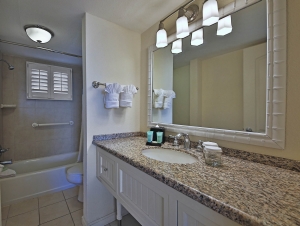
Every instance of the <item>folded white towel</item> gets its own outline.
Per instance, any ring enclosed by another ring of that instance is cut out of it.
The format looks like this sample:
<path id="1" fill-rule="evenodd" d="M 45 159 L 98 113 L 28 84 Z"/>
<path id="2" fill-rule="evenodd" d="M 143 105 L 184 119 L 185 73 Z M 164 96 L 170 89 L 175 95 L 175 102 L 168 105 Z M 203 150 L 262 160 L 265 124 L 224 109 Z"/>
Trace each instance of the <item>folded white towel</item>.
<path id="1" fill-rule="evenodd" d="M 132 107 L 133 95 L 137 93 L 137 90 L 135 86 L 133 85 L 124 85 L 122 91 L 124 92 L 121 92 L 120 97 L 120 106 L 123 107 Z"/>
<path id="2" fill-rule="evenodd" d="M 120 84 L 116 83 L 106 83 L 105 91 L 104 102 L 105 108 L 119 108 L 119 95 L 122 91 L 122 87 Z"/>
<path id="3" fill-rule="evenodd" d="M 172 107 L 172 99 L 176 97 L 176 95 L 174 91 L 172 90 L 164 90 L 164 97 L 165 97 L 163 105 L 163 109 L 167 109 Z"/>
<path id="4" fill-rule="evenodd" d="M 153 103 L 153 107 L 156 108 L 162 108 L 163 106 L 164 94 L 164 90 L 162 89 L 154 89 Z"/>
<path id="5" fill-rule="evenodd" d="M 10 169 L 5 169 L 4 167 L 4 169 L 0 174 L 0 178 L 3 178 L 16 176 L 16 172 L 14 170 Z"/>

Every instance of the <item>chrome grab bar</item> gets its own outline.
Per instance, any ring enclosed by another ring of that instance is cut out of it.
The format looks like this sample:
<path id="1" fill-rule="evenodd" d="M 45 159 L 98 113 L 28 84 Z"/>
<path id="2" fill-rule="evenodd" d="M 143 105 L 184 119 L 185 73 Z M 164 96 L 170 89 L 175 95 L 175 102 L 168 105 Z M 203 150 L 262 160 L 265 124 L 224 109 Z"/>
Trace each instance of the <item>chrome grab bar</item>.
<path id="1" fill-rule="evenodd" d="M 67 123 L 51 123 L 43 124 L 33 123 L 32 126 L 33 127 L 35 128 L 36 127 L 51 126 L 64 125 L 71 125 L 71 126 L 75 124 L 73 123 L 75 122 L 71 121 Z"/>

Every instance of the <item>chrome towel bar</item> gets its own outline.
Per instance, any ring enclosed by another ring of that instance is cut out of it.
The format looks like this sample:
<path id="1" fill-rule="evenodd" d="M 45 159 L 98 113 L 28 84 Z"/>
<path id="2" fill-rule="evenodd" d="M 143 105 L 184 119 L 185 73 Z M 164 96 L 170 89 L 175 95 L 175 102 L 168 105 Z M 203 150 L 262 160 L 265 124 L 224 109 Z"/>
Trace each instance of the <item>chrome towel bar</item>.
<path id="1" fill-rule="evenodd" d="M 1 104 L 0 106 L 1 110 L 3 108 L 16 108 L 16 105 L 14 104 Z"/>
<path id="2" fill-rule="evenodd" d="M 104 86 L 106 87 L 106 83 L 102 83 L 95 81 L 93 81 L 92 84 L 93 88 L 96 88 L 94 89 L 99 88 L 100 84 L 102 86 Z M 140 90 L 138 89 L 140 88 L 136 87 L 137 90 Z"/>
<path id="3" fill-rule="evenodd" d="M 35 127 L 52 126 L 65 125 L 71 125 L 71 126 L 75 124 L 73 123 L 75 122 L 71 121 L 67 123 L 52 123 L 42 124 L 34 123 L 33 122 L 32 127 L 36 128 Z"/>

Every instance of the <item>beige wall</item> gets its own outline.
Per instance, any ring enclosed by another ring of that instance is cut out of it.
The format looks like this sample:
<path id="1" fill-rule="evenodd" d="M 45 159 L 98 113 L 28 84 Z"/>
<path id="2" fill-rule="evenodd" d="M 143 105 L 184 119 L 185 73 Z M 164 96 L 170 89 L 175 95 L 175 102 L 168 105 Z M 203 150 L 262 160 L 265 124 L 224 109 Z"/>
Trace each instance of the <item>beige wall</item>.
<path id="1" fill-rule="evenodd" d="M 300 141 L 299 137 L 300 131 L 300 122 L 299 118 L 300 112 L 299 97 L 300 93 L 299 89 L 300 83 L 299 69 L 300 49 L 299 36 L 300 38 L 300 27 L 299 23 L 300 17 L 299 11 L 300 5 L 300 1 L 291 0 L 287 0 L 287 22 L 288 26 L 287 33 L 288 38 L 287 61 L 287 108 L 286 131 L 286 146 L 284 150 L 280 150 L 250 145 L 240 144 L 226 141 L 216 140 L 220 145 L 252 152 L 287 158 L 291 159 L 300 160 Z M 158 22 L 142 34 L 141 65 L 141 90 L 145 90 L 141 94 L 141 130 L 146 132 L 147 128 L 147 87 L 148 65 L 147 48 L 155 43 L 155 36 L 158 26 Z M 200 139 L 200 137 L 191 137 L 194 140 Z"/>
<path id="2" fill-rule="evenodd" d="M 140 95 L 147 95 L 147 87 L 140 88 L 134 98 L 132 108 L 105 109 L 103 102 L 103 85 L 97 89 L 92 88 L 92 81 L 98 81 L 104 83 L 116 82 L 122 84 L 132 84 L 140 87 L 140 64 L 141 42 L 141 35 L 100 18 L 86 14 L 83 22 L 83 56 L 84 90 L 83 116 L 84 124 L 84 173 L 87 177 L 84 177 L 84 218 L 88 225 L 105 225 L 114 220 L 115 214 L 115 206 L 113 197 L 96 177 L 96 147 L 92 143 L 93 135 L 140 131 Z M 108 218 L 113 216 L 113 219 Z M 112 220 L 105 222 L 105 220 Z"/>
<path id="3" fill-rule="evenodd" d="M 2 109 L 3 119 L 3 146 L 11 150 L 2 155 L 1 159 L 5 159 L 22 160 L 48 156 L 70 152 L 78 151 L 81 121 L 81 106 L 82 84 L 82 67 L 53 63 L 36 59 L 29 59 L 6 55 L 3 55 L 6 60 L 16 68 L 10 71 L 7 66 L 3 64 L 2 73 L 3 83 L 1 89 L 4 104 L 16 104 L 18 108 Z M 41 63 L 73 68 L 73 101 L 34 100 L 26 100 L 26 61 Z M 33 122 L 44 123 L 67 122 L 73 120 L 75 125 L 71 126 L 45 127 L 35 128 L 31 127 Z"/>
<path id="4" fill-rule="evenodd" d="M 190 123 L 190 71 L 190 67 L 191 66 L 187 65 L 176 69 L 174 69 L 173 82 L 174 87 L 173 89 L 176 94 L 176 98 L 173 101 L 173 123 L 176 124 L 185 125 L 189 125 Z"/>
<path id="5" fill-rule="evenodd" d="M 2 113 L 2 109 L 0 109 L 0 145 L 4 146 L 3 145 L 3 128 Z M 2 61 L 0 61 L 0 89 L 1 87 L 0 94 L 0 104 L 2 104 Z M 0 59 L 2 59 L 2 55 L 0 52 Z"/>
<path id="6" fill-rule="evenodd" d="M 243 70 L 243 51 L 241 50 L 236 51 L 225 54 L 204 60 L 199 62 L 202 68 L 200 77 L 202 78 L 202 92 L 198 94 L 202 97 L 202 126 L 204 127 L 224 129 L 235 130 L 243 130 L 243 76 L 242 78 Z"/>
<path id="7" fill-rule="evenodd" d="M 171 52 L 171 47 L 169 46 L 167 47 L 154 52 L 153 56 L 154 60 L 153 62 L 155 66 L 153 69 L 153 89 L 173 90 L 173 55 Z M 173 119 L 172 110 L 172 108 L 164 109 L 160 108 L 158 109 L 153 107 L 152 112 L 152 120 L 155 122 L 168 123 L 172 123 Z"/>

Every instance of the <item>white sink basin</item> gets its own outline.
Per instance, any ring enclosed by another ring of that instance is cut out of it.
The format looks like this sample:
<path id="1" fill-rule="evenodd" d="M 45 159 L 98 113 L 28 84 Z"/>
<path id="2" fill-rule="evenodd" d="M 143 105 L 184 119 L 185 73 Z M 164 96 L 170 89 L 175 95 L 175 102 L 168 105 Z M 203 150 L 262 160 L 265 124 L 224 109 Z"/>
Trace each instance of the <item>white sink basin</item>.
<path id="1" fill-rule="evenodd" d="M 155 148 L 151 149 L 146 149 L 142 151 L 142 154 L 147 157 L 153 159 L 160 161 L 171 163 L 175 163 L 184 164 L 197 162 L 197 159 L 194 157 L 188 154 L 181 152 L 176 151 L 169 149 L 158 148 L 154 149 Z"/>

